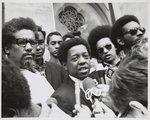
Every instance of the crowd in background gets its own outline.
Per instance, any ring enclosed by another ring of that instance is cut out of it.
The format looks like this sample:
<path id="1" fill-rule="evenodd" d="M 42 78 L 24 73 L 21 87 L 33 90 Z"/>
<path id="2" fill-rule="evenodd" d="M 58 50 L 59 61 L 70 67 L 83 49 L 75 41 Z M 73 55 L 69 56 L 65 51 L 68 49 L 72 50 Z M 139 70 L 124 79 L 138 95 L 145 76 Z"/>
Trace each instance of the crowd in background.
<path id="1" fill-rule="evenodd" d="M 133 15 L 124 15 L 115 21 L 114 25 L 106 25 L 98 26 L 91 30 L 86 41 L 81 36 L 81 31 L 67 33 L 63 37 L 59 31 L 51 32 L 46 36 L 46 32 L 30 18 L 14 18 L 8 22 L 5 23 L 2 29 L 2 106 L 2 117 L 35 117 L 68 118 L 72 117 L 85 118 L 113 118 L 117 117 L 144 118 L 148 118 L 148 83 L 148 38 L 145 37 L 145 28 L 141 26 L 141 24 L 137 17 Z M 44 61 L 43 55 L 45 51 L 46 45 L 48 48 L 50 56 L 50 61 Z"/>

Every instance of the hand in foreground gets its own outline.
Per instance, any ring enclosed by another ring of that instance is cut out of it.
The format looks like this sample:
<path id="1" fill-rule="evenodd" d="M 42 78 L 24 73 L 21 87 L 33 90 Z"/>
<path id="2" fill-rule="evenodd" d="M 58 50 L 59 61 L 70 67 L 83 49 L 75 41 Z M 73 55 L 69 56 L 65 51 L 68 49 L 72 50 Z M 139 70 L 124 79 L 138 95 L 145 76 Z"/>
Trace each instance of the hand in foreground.
<path id="1" fill-rule="evenodd" d="M 102 90 L 101 91 L 101 97 L 100 101 L 101 101 L 110 108 L 113 109 L 114 109 L 113 106 L 112 98 L 110 96 L 108 90 L 109 92 L 109 85 L 103 84 L 99 84 L 97 85 L 98 89 Z"/>
<path id="2" fill-rule="evenodd" d="M 74 113 L 77 115 L 74 117 L 79 118 L 90 118 L 91 116 L 91 111 L 87 106 L 83 105 L 80 106 L 76 105 L 74 106 L 75 110 L 74 108 L 73 113 Z"/>
<path id="3" fill-rule="evenodd" d="M 114 112 L 102 102 L 96 102 L 92 105 L 93 109 L 93 113 L 96 118 L 102 118 L 100 117 L 107 118 L 115 118 L 116 116 Z"/>
<path id="4" fill-rule="evenodd" d="M 103 84 L 99 84 L 98 83 L 97 88 L 101 90 L 101 94 L 104 98 L 108 92 L 109 88 L 109 85 Z"/>

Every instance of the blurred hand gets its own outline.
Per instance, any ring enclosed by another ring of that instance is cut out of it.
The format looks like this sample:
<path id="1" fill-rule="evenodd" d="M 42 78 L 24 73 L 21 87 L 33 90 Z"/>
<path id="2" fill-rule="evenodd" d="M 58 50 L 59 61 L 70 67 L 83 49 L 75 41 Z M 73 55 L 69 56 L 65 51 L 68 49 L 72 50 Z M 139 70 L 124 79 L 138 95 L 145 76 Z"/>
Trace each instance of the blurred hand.
<path id="1" fill-rule="evenodd" d="M 91 106 L 93 107 L 93 113 L 96 118 L 102 118 L 100 117 L 107 118 L 115 118 L 116 116 L 114 112 L 102 102 L 98 102 L 100 103 L 97 102 L 93 104 L 95 105 Z"/>
<path id="2" fill-rule="evenodd" d="M 90 118 L 91 116 L 91 111 L 87 106 L 83 105 L 80 106 L 76 105 L 74 106 L 75 110 L 74 108 L 73 113 L 77 114 L 76 115 L 75 117 L 80 118 Z"/>
<path id="3" fill-rule="evenodd" d="M 98 89 L 102 90 L 101 91 L 101 96 L 102 96 L 100 100 L 101 101 L 110 108 L 113 109 L 114 109 L 113 104 L 112 98 L 110 97 L 108 92 L 109 90 L 109 85 L 103 84 L 99 84 L 97 85 Z"/>
<path id="4" fill-rule="evenodd" d="M 101 94 L 104 98 L 108 92 L 109 88 L 109 85 L 103 84 L 99 84 L 98 83 L 97 88 L 101 90 Z"/>

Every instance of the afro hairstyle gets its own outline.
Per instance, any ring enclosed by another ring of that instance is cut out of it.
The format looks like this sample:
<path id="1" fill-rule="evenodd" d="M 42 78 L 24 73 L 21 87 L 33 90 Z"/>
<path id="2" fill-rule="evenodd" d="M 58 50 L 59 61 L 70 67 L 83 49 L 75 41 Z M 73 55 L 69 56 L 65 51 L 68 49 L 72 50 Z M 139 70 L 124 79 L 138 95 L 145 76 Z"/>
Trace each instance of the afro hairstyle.
<path id="1" fill-rule="evenodd" d="M 91 31 L 88 37 L 88 42 L 90 46 L 91 50 L 91 57 L 93 57 L 99 59 L 97 52 L 96 45 L 99 40 L 106 37 L 110 38 L 111 26 L 109 25 L 105 25 L 101 26 L 98 26 L 91 30 Z"/>
<path id="2" fill-rule="evenodd" d="M 25 109 L 30 107 L 30 102 L 31 100 L 29 86 L 26 80 L 22 74 L 21 74 L 20 70 L 13 62 L 8 60 L 9 59 L 3 59 L 2 64 L 2 117 L 13 117 L 11 116 L 7 116 L 5 115 L 9 115 L 9 110 L 10 108 L 15 109 L 22 110 L 20 109 Z"/>
<path id="3" fill-rule="evenodd" d="M 90 56 L 91 52 L 90 47 L 87 41 L 81 38 L 71 38 L 70 40 L 66 41 L 65 40 L 59 48 L 58 53 L 58 59 L 60 60 L 61 64 L 64 63 L 68 62 L 67 61 L 67 54 L 69 49 L 75 46 L 80 45 L 84 45 L 86 47 L 89 54 Z"/>
<path id="4" fill-rule="evenodd" d="M 14 38 L 12 37 L 14 33 L 20 30 L 24 29 L 28 29 L 34 32 L 35 34 L 36 39 L 38 36 L 36 32 L 37 32 L 37 30 L 35 22 L 30 18 L 25 18 L 21 17 L 19 18 L 14 18 L 11 20 L 5 23 L 3 28 L 2 31 L 2 35 L 3 47 L 7 46 L 11 46 L 11 44 L 15 42 L 15 36 Z"/>
<path id="5" fill-rule="evenodd" d="M 110 35 L 112 41 L 115 46 L 119 51 L 122 50 L 122 46 L 118 44 L 117 39 L 119 38 L 120 39 L 121 38 L 123 34 L 122 27 L 126 24 L 132 21 L 137 22 L 139 25 L 140 23 L 137 17 L 133 15 L 125 15 L 121 17 L 117 20 L 116 21 L 112 27 L 111 33 L 111 37 Z"/>

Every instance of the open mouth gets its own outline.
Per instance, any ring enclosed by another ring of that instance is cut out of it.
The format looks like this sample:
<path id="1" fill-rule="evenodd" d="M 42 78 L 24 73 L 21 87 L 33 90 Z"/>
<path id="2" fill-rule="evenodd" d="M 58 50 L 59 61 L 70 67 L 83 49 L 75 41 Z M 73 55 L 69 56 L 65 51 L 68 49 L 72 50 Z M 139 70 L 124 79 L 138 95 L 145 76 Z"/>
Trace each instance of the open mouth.
<path id="1" fill-rule="evenodd" d="M 54 51 L 55 54 L 59 53 L 58 52 L 58 50 Z"/>
<path id="2" fill-rule="evenodd" d="M 58 51 L 54 51 L 53 53 L 54 55 L 58 55 Z"/>
<path id="3" fill-rule="evenodd" d="M 80 71 L 78 72 L 85 73 L 89 71 L 88 67 L 82 67 L 78 69 Z"/>
<path id="4" fill-rule="evenodd" d="M 111 57 L 111 55 L 107 55 L 106 54 L 105 59 L 110 59 Z"/>

